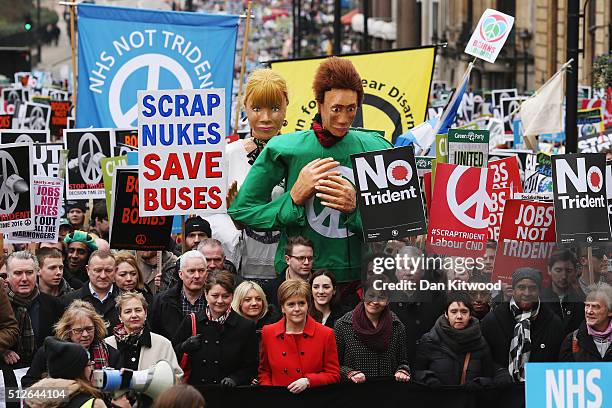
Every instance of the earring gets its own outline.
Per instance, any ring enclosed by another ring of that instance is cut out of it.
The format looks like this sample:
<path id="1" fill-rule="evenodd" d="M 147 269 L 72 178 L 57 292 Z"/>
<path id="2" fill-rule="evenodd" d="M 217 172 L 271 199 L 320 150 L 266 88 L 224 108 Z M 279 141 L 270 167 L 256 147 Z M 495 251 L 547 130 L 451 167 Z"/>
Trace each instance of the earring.
<path id="1" fill-rule="evenodd" d="M 288 121 L 285 119 L 283 122 L 283 126 L 287 126 L 288 125 Z"/>

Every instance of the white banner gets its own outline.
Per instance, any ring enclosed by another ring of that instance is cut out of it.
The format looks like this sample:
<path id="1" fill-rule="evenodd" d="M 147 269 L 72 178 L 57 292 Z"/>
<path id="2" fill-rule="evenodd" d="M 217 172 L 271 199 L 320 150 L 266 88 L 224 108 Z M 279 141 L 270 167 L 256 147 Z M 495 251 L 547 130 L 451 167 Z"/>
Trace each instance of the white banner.
<path id="1" fill-rule="evenodd" d="M 139 185 L 139 216 L 180 215 L 196 212 L 203 215 L 226 212 L 226 179 L 224 158 L 226 142 L 225 138 L 226 132 L 225 89 L 208 89 L 202 90 L 138 91 Z"/>

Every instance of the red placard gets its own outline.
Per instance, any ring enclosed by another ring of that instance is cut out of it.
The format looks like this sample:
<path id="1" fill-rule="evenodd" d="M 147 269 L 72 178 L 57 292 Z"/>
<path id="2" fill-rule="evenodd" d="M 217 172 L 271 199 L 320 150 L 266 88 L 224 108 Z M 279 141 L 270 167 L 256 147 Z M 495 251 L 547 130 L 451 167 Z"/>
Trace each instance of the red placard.
<path id="1" fill-rule="evenodd" d="M 493 188 L 499 188 L 512 187 L 512 191 L 516 193 L 522 193 L 523 189 L 520 174 L 517 156 L 512 156 L 501 159 L 489 161 L 488 168 L 494 171 L 493 180 Z"/>
<path id="2" fill-rule="evenodd" d="M 427 248 L 428 252 L 444 255 L 471 257 L 475 258 L 483 255 L 485 251 L 485 245 L 488 235 L 489 212 L 492 205 L 490 196 L 492 188 L 493 172 L 487 168 L 480 168 L 440 163 L 436 167 L 436 172 L 428 233 Z"/>
<path id="3" fill-rule="evenodd" d="M 531 267 L 541 271 L 544 285 L 549 279 L 547 272 L 547 262 L 555 247 L 556 236 L 554 216 L 554 207 L 553 203 L 511 199 L 506 202 L 499 237 L 492 277 L 493 282 L 500 280 L 505 283 L 511 284 L 513 271 L 522 267 Z"/>
<path id="4" fill-rule="evenodd" d="M 491 240 L 497 241 L 499 236 L 499 231 L 506 201 L 512 198 L 512 190 L 509 186 L 504 188 L 493 188 L 491 196 L 492 200 L 492 207 L 489 214 L 488 239 Z"/>
<path id="5" fill-rule="evenodd" d="M 602 99 L 582 99 L 581 109 L 601 108 L 604 119 L 604 126 L 607 128 L 612 126 L 612 101 L 610 98 L 610 87 L 608 90 L 608 97 L 605 101 Z"/>

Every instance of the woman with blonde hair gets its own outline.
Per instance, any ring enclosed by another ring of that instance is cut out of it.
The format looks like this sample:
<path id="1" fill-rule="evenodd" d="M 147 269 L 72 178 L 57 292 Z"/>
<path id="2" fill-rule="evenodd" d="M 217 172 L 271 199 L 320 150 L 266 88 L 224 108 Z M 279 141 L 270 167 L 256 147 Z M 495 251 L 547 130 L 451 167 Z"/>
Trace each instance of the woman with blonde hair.
<path id="1" fill-rule="evenodd" d="M 143 275 L 139 267 L 135 256 L 127 251 L 120 251 L 114 255 L 116 267 L 115 278 L 115 283 L 122 292 L 132 292 L 141 293 L 144 297 L 147 303 L 151 304 L 153 296 L 148 287 L 145 285 Z"/>
<path id="2" fill-rule="evenodd" d="M 252 281 L 243 281 L 235 289 L 231 306 L 233 310 L 242 316 L 255 322 L 259 340 L 263 326 L 274 323 L 279 320 L 280 317 L 274 305 L 268 304 L 266 296 L 260 285 Z"/>
<path id="3" fill-rule="evenodd" d="M 148 369 L 160 360 L 167 360 L 173 368 L 176 375 L 182 379 L 183 372 L 179 365 L 171 343 L 167 338 L 151 332 L 145 323 L 146 321 L 148 304 L 141 293 L 133 292 L 124 292 L 115 299 L 121 323 L 113 328 L 113 336 L 106 337 L 104 341 L 109 345 L 119 350 L 121 367 L 134 370 L 141 370 Z"/>
<path id="4" fill-rule="evenodd" d="M 69 306 L 54 327 L 56 339 L 79 344 L 87 350 L 94 364 L 94 369 L 101 369 L 105 367 L 121 368 L 119 364 L 119 354 L 117 350 L 103 342 L 107 332 L 102 318 L 90 303 L 80 300 L 75 300 Z M 47 371 L 47 357 L 44 346 L 37 351 L 27 372 L 21 381 L 22 387 L 27 387 L 40 380 Z"/>
<path id="5" fill-rule="evenodd" d="M 285 116 L 289 100 L 286 81 L 277 73 L 269 69 L 257 69 L 250 74 L 247 81 L 243 104 L 250 128 L 250 137 L 229 144 L 226 148 L 227 177 L 228 183 L 227 205 L 228 209 L 255 161 L 270 139 L 280 134 L 282 126 L 286 125 Z M 274 259 L 279 239 L 279 231 L 258 232 L 247 227 L 241 230 L 237 230 L 228 215 L 207 217 L 213 230 L 217 231 L 215 237 L 223 242 L 227 257 L 235 264 L 240 266 L 243 278 L 255 281 L 263 286 L 266 281 L 275 278 Z M 281 182 L 272 194 L 273 199 L 285 192 Z"/>

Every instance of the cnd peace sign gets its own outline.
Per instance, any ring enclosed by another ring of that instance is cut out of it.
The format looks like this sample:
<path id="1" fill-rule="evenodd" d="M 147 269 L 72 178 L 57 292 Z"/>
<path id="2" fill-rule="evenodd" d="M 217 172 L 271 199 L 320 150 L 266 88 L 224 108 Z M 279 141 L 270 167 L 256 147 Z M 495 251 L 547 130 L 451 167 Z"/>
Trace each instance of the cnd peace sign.
<path id="1" fill-rule="evenodd" d="M 18 175 L 18 171 L 16 163 L 9 153 L 3 150 L 0 150 L 0 182 L 2 183 L 0 186 L 0 214 L 8 214 L 13 212 L 18 204 L 19 198 L 18 194 L 14 192 L 12 188 L 9 187 L 7 182 L 10 176 L 14 174 Z"/>
<path id="2" fill-rule="evenodd" d="M 102 172 L 100 164 L 100 159 L 104 157 L 101 146 L 97 138 L 91 133 L 85 133 L 80 138 L 78 146 L 78 158 L 79 169 L 81 176 L 86 183 L 92 184 L 99 183 L 102 178 Z"/>
<path id="3" fill-rule="evenodd" d="M 456 218 L 466 226 L 476 229 L 486 228 L 488 225 L 488 216 L 485 216 L 485 207 L 490 211 L 492 207 L 492 201 L 486 190 L 486 184 L 488 172 L 487 168 L 480 169 L 480 177 L 478 190 L 461 203 L 457 203 L 456 191 L 461 182 L 461 178 L 467 171 L 472 169 L 466 166 L 457 166 L 451 174 L 448 181 L 446 193 L 449 207 Z M 467 214 L 470 209 L 476 206 L 474 216 L 474 218 Z"/>
<path id="4" fill-rule="evenodd" d="M 123 89 L 132 75 L 145 68 L 147 72 L 147 83 L 138 89 L 155 90 L 160 89 L 160 76 L 162 69 L 166 71 L 178 81 L 179 85 L 173 88 L 193 89 L 193 85 L 189 75 L 179 63 L 170 57 L 160 54 L 145 54 L 136 57 L 128 61 L 118 70 L 111 83 L 109 90 L 109 95 L 108 100 L 110 113 L 114 122 L 117 127 L 131 127 L 136 125 L 138 114 L 138 103 L 135 104 L 125 111 L 122 110 L 121 101 L 122 94 L 127 93 Z"/>

